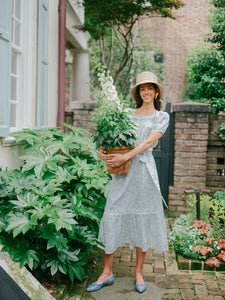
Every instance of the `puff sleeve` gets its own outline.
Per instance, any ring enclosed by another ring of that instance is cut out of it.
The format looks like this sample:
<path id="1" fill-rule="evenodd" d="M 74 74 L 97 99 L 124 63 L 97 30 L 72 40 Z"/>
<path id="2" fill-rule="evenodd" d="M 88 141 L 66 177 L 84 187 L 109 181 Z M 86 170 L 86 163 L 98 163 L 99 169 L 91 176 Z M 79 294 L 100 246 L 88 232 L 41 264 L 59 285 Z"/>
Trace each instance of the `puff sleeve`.
<path id="1" fill-rule="evenodd" d="M 162 132 L 163 135 L 166 131 L 169 124 L 169 114 L 167 112 L 159 111 L 157 118 L 157 119 L 153 128 L 152 132 L 154 131 L 158 131 Z"/>

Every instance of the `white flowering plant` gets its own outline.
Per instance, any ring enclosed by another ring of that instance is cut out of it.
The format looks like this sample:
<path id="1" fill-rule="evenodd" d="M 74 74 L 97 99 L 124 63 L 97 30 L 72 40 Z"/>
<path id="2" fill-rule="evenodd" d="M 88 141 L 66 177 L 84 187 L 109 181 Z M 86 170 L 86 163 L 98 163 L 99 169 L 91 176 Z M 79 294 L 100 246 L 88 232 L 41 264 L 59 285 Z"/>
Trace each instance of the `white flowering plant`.
<path id="1" fill-rule="evenodd" d="M 101 147 L 109 150 L 117 146 L 121 147 L 124 146 L 133 148 L 135 144 L 136 140 L 136 128 L 135 124 L 131 121 L 129 112 L 124 108 L 124 104 L 121 98 L 119 98 L 115 87 L 113 83 L 113 80 L 109 73 L 105 71 L 100 68 L 98 72 L 98 79 L 100 83 L 101 87 L 101 91 L 99 95 L 99 107 L 95 109 L 92 115 L 92 120 L 95 125 L 96 123 L 96 128 L 93 132 L 92 136 L 97 148 Z"/>

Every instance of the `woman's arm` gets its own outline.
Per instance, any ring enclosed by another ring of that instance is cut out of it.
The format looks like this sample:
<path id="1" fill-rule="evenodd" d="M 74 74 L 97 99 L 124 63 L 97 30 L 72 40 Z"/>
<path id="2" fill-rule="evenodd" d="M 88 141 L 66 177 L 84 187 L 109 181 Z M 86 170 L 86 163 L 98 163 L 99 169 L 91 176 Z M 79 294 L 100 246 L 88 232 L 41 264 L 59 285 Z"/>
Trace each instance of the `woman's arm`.
<path id="1" fill-rule="evenodd" d="M 103 160 L 105 157 L 105 162 L 108 164 L 115 166 L 113 167 L 117 167 L 119 166 L 128 160 L 133 158 L 135 156 L 145 151 L 152 146 L 153 146 L 156 141 L 159 140 L 162 135 L 162 132 L 158 131 L 155 131 L 151 133 L 150 134 L 146 140 L 130 151 L 125 154 L 114 154 L 104 155 L 104 157 L 102 153 Z"/>

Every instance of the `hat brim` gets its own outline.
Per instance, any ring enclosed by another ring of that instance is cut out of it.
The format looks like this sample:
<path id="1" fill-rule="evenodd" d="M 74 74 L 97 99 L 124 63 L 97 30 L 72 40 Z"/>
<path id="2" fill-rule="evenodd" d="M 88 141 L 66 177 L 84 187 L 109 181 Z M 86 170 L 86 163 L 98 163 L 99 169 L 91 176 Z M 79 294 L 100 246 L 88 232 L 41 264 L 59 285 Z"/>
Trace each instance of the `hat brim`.
<path id="1" fill-rule="evenodd" d="M 137 86 L 147 83 L 154 83 L 159 89 L 160 98 L 162 98 L 164 93 L 164 89 L 162 85 L 157 82 L 153 81 L 145 80 L 141 82 L 140 82 L 132 87 L 130 91 L 130 95 L 132 99 L 132 100 L 136 101 L 137 95 L 136 90 Z"/>

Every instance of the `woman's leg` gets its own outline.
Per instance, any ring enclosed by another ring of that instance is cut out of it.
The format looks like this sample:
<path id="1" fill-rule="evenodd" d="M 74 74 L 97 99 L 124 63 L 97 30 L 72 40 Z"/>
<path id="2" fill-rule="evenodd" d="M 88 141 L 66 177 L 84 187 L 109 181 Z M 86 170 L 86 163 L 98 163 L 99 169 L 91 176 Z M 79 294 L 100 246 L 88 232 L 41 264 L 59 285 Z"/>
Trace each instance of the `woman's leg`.
<path id="1" fill-rule="evenodd" d="M 106 254 L 104 251 L 104 268 L 102 274 L 101 274 L 96 282 L 96 284 L 100 284 L 108 279 L 112 276 L 112 272 L 113 258 L 113 253 L 111 254 Z"/>
<path id="2" fill-rule="evenodd" d="M 143 273 L 143 265 L 146 252 L 142 252 L 142 248 L 137 247 L 136 250 L 136 267 L 135 276 L 137 284 L 144 284 Z"/>

